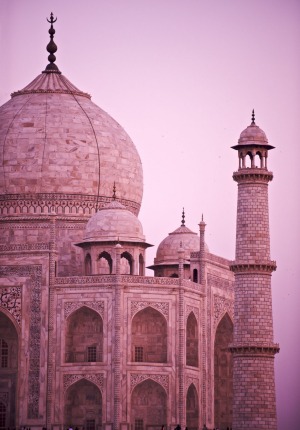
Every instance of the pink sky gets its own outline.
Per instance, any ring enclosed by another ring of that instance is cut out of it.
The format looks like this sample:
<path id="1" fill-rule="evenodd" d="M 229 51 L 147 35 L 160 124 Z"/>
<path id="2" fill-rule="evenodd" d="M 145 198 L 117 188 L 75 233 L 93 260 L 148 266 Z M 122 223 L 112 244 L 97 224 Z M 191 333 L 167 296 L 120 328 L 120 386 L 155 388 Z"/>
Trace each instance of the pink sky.
<path id="1" fill-rule="evenodd" d="M 266 132 L 270 144 L 277 148 L 269 153 L 268 167 L 275 173 L 269 188 L 272 257 L 279 266 L 272 279 L 275 341 L 280 343 L 281 351 L 275 358 L 278 424 L 279 430 L 297 430 L 300 424 L 299 318 L 300 296 L 300 236 L 299 171 L 300 149 L 299 136 L 300 90 L 300 3 L 296 0 L 89 0 L 85 1 L 67 0 L 0 0 L 0 17 L 1 66 L 0 71 L 0 105 L 8 100 L 11 92 L 21 89 L 37 76 L 47 65 L 48 24 L 46 20 L 52 10 L 57 18 L 55 40 L 58 46 L 57 65 L 73 84 L 92 95 L 92 100 L 117 120 L 126 130 L 136 145 L 142 160 L 144 172 L 144 196 L 140 217 L 147 240 L 156 246 L 148 252 L 147 265 L 152 263 L 157 246 L 164 237 L 180 225 L 182 206 L 186 212 L 186 225 L 196 232 L 203 212 L 206 223 L 206 241 L 212 253 L 234 259 L 237 187 L 232 178 L 232 172 L 238 168 L 237 153 L 229 148 L 236 144 L 240 133 L 251 121 L 251 110 L 255 108 L 257 124 Z"/>

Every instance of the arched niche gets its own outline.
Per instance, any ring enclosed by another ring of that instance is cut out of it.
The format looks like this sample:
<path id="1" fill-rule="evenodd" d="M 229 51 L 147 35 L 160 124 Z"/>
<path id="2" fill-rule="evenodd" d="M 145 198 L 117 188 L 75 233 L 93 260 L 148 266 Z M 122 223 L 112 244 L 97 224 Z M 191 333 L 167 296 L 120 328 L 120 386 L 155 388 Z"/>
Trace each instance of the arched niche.
<path id="1" fill-rule="evenodd" d="M 167 396 L 163 387 L 159 384 L 151 379 L 147 379 L 135 387 L 131 396 L 131 428 L 134 430 L 161 429 L 163 424 L 166 428 L 167 420 Z"/>
<path id="2" fill-rule="evenodd" d="M 199 363 L 198 356 L 198 324 L 195 316 L 193 312 L 191 312 L 188 317 L 186 325 L 186 364 L 189 366 L 198 367 Z"/>
<path id="3" fill-rule="evenodd" d="M 133 273 L 133 258 L 131 254 L 128 252 L 126 251 L 121 254 L 120 269 L 121 274 L 127 274 L 132 275 Z"/>
<path id="4" fill-rule="evenodd" d="M 111 274 L 112 272 L 112 258 L 110 254 L 108 252 L 104 251 L 100 253 L 97 260 L 97 274 L 105 275 L 106 274 Z"/>
<path id="5" fill-rule="evenodd" d="M 0 391 L 6 393 L 5 398 L 1 399 L 0 408 L 1 428 L 12 428 L 16 427 L 16 399 L 18 375 L 19 339 L 18 333 L 16 328 L 10 317 L 3 312 L 0 311 Z"/>
<path id="6" fill-rule="evenodd" d="M 142 254 L 139 254 L 139 274 L 140 276 L 144 276 L 145 272 L 145 265 L 144 258 Z"/>
<path id="7" fill-rule="evenodd" d="M 233 393 L 233 367 L 232 356 L 228 349 L 229 345 L 233 342 L 233 324 L 227 312 L 217 326 L 214 345 L 214 422 L 214 426 L 221 429 L 229 427 L 230 429 L 232 426 L 232 415 Z"/>
<path id="8" fill-rule="evenodd" d="M 70 315 L 67 321 L 65 340 L 66 338 L 65 347 L 65 361 L 70 363 L 71 362 L 75 363 L 84 362 L 99 362 L 103 361 L 103 322 L 101 316 L 93 310 L 85 306 L 83 306 Z"/>
<path id="9" fill-rule="evenodd" d="M 85 256 L 84 268 L 85 266 L 85 275 L 88 276 L 92 274 L 92 268 L 91 257 L 89 253 Z"/>
<path id="10" fill-rule="evenodd" d="M 102 397 L 101 392 L 97 386 L 91 382 L 85 379 L 82 379 L 72 385 L 66 390 L 64 401 L 64 428 L 70 428 L 68 427 L 90 430 L 96 430 L 102 427 Z"/>
<path id="11" fill-rule="evenodd" d="M 147 307 L 136 314 L 132 321 L 132 361 L 137 362 L 143 362 L 162 363 L 167 362 L 167 322 L 163 315 L 159 312 L 151 307 Z"/>
<path id="12" fill-rule="evenodd" d="M 199 428 L 199 403 L 198 394 L 194 384 L 191 384 L 188 389 L 186 397 L 186 424 L 188 429 L 191 430 L 198 430 Z"/>
<path id="13" fill-rule="evenodd" d="M 197 269 L 193 269 L 193 282 L 198 283 L 198 271 Z"/>

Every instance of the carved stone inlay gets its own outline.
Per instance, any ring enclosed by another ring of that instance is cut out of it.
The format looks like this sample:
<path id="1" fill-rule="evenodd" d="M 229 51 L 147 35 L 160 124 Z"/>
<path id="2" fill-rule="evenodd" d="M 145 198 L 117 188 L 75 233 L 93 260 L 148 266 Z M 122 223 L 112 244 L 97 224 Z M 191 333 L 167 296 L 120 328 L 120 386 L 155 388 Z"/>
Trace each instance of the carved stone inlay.
<path id="1" fill-rule="evenodd" d="M 65 302 L 64 305 L 64 315 L 66 319 L 71 313 L 72 313 L 76 310 L 84 306 L 86 306 L 94 310 L 101 315 L 102 319 L 103 318 L 104 312 L 104 303 L 103 301 L 97 302 L 89 302 L 83 301 L 81 302 Z"/>
<path id="2" fill-rule="evenodd" d="M 0 277 L 26 277 L 30 279 L 30 292 L 27 300 L 30 300 L 30 311 L 31 309 L 29 328 L 29 338 L 28 342 L 29 354 L 28 387 L 27 412 L 27 419 L 37 419 L 39 415 L 40 389 L 40 355 L 41 347 L 40 343 L 41 339 L 41 293 L 42 271 L 42 265 L 28 265 L 26 266 L 0 266 Z"/>
<path id="3" fill-rule="evenodd" d="M 187 305 L 186 308 L 186 322 L 187 320 L 187 319 L 190 313 L 193 312 L 196 318 L 197 322 L 199 322 L 199 308 L 189 305 Z"/>
<path id="4" fill-rule="evenodd" d="M 20 327 L 21 325 L 21 287 L 9 287 L 5 288 L 0 288 L 0 307 L 2 307 L 6 309 L 14 318 Z"/>
<path id="5" fill-rule="evenodd" d="M 65 391 L 73 384 L 82 379 L 85 379 L 95 384 L 100 390 L 103 394 L 104 380 L 104 374 L 91 374 L 83 373 L 81 374 L 67 374 L 63 375 L 63 383 L 64 391 Z"/>
<path id="6" fill-rule="evenodd" d="M 130 385 L 131 393 L 135 387 L 135 386 L 148 379 L 150 379 L 158 383 L 162 386 L 163 386 L 167 393 L 169 393 L 169 375 L 163 374 L 142 374 L 132 373 L 130 376 Z"/>
<path id="7" fill-rule="evenodd" d="M 157 310 L 162 313 L 165 317 L 167 320 L 169 316 L 169 303 L 165 302 L 161 302 L 141 301 L 132 301 L 131 304 L 131 318 L 138 312 L 143 309 L 144 309 L 149 306 Z"/>

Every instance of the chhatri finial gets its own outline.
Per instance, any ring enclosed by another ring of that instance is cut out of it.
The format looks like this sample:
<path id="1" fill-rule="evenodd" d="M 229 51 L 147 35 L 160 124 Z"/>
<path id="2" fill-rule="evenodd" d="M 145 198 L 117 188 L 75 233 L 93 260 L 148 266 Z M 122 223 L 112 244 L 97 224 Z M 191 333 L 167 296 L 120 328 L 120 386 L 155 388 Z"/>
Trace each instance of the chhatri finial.
<path id="1" fill-rule="evenodd" d="M 182 219 L 181 226 L 185 226 L 185 214 L 184 209 L 183 207 L 182 215 Z"/>
<path id="2" fill-rule="evenodd" d="M 112 197 L 115 202 L 116 199 L 116 186 L 114 181 L 113 190 L 113 196 Z"/>
<path id="3" fill-rule="evenodd" d="M 50 37 L 50 41 L 47 46 L 46 48 L 49 53 L 48 57 L 49 63 L 43 73 L 61 73 L 58 68 L 56 64 L 53 63 L 56 61 L 56 57 L 54 54 L 57 50 L 57 46 L 54 41 L 53 38 L 54 38 L 55 30 L 53 27 L 53 23 L 57 22 L 57 18 L 54 19 L 53 13 L 51 11 L 50 17 L 50 21 L 47 17 L 47 23 L 48 21 L 51 25 L 49 31 Z"/>
<path id="4" fill-rule="evenodd" d="M 255 113 L 253 108 L 252 113 L 252 120 L 251 125 L 255 125 Z"/>

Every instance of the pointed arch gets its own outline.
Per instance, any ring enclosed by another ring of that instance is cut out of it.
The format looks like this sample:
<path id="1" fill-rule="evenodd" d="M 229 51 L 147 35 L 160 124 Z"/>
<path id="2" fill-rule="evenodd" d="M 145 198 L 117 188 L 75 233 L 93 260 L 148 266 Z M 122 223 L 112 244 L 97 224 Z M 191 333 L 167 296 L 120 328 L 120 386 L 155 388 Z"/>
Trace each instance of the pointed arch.
<path id="1" fill-rule="evenodd" d="M 198 430 L 199 428 L 199 401 L 198 394 L 196 388 L 194 384 L 191 384 L 188 389 L 186 397 L 186 424 L 188 429 L 191 430 Z"/>
<path id="2" fill-rule="evenodd" d="M 97 274 L 112 274 L 112 258 L 110 254 L 108 252 L 104 251 L 100 253 L 97 260 L 98 266 Z"/>
<path id="3" fill-rule="evenodd" d="M 121 274 L 128 274 L 132 275 L 133 273 L 133 258 L 131 254 L 127 251 L 126 251 L 121 254 Z"/>
<path id="4" fill-rule="evenodd" d="M 215 394 L 214 403 L 215 404 L 214 411 L 214 425 L 220 428 L 232 427 L 232 415 L 233 393 L 233 370 L 232 355 L 228 348 L 233 340 L 233 324 L 228 313 L 226 313 L 219 323 L 216 330 L 214 346 L 214 396 Z"/>
<path id="5" fill-rule="evenodd" d="M 101 316 L 96 312 L 86 306 L 83 306 L 74 312 L 68 317 L 65 338 L 65 361 L 77 363 L 80 362 L 99 362 L 103 361 L 103 322 Z"/>
<path id="6" fill-rule="evenodd" d="M 165 317 L 158 311 L 149 306 L 148 307 L 138 312 L 133 318 L 131 326 L 132 336 L 132 361 L 137 362 L 155 362 L 160 363 L 167 362 L 167 323 Z"/>
<path id="7" fill-rule="evenodd" d="M 85 266 L 85 275 L 88 276 L 92 274 L 92 266 L 91 257 L 89 253 L 85 256 L 84 268 Z"/>
<path id="8" fill-rule="evenodd" d="M 187 319 L 186 328 L 186 364 L 189 366 L 198 367 L 199 363 L 198 354 L 198 331 L 199 333 L 198 327 L 198 323 L 196 318 L 193 312 L 191 312 L 188 317 Z"/>
<path id="9" fill-rule="evenodd" d="M 68 428 L 71 424 L 76 428 L 83 428 L 91 430 L 95 430 L 102 427 L 102 394 L 98 387 L 90 381 L 84 378 L 83 378 L 70 386 L 66 391 L 64 401 L 64 428 Z"/>
<path id="10" fill-rule="evenodd" d="M 131 422 L 133 430 L 144 430 L 151 428 L 161 429 L 162 425 L 167 425 L 167 395 L 165 389 L 158 383 L 149 378 L 137 385 L 134 389 L 131 396 Z"/>

